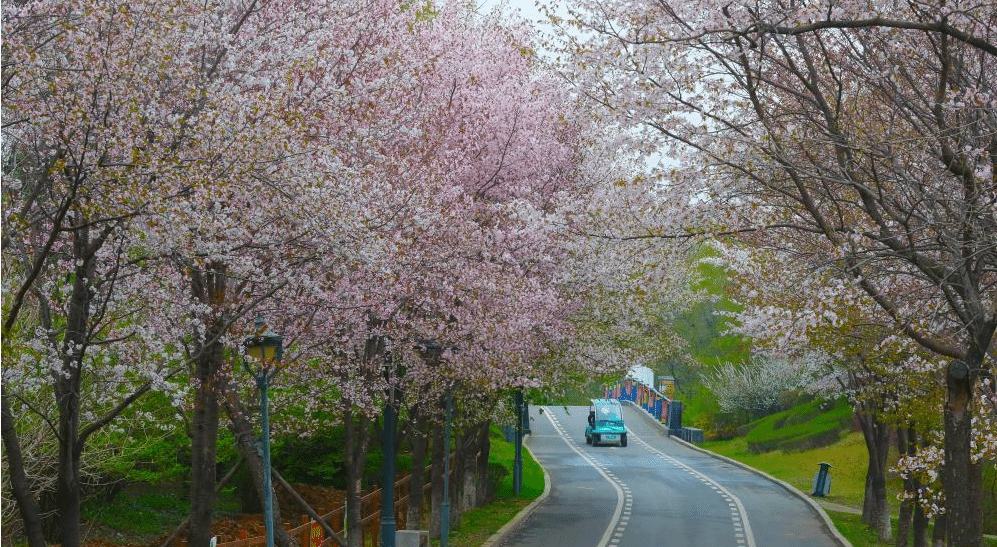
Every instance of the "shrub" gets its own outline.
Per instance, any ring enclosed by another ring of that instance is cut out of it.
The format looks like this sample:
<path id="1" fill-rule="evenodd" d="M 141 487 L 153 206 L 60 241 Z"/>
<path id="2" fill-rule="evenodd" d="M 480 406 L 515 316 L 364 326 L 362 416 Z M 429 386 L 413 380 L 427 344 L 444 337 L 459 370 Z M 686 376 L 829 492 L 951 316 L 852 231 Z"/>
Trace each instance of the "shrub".
<path id="1" fill-rule="evenodd" d="M 732 415 L 761 416 L 787 408 L 785 395 L 809 384 L 819 367 L 819 359 L 810 356 L 797 359 L 780 356 L 755 355 L 743 364 L 722 363 L 704 378 L 704 385 L 715 394 L 721 411 Z"/>

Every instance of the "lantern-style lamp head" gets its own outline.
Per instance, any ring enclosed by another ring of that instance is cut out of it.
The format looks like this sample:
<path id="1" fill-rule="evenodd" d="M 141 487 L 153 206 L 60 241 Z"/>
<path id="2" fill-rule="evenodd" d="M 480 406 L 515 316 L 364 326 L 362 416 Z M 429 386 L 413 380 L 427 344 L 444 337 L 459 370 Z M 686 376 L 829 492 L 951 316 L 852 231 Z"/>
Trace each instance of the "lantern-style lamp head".
<path id="1" fill-rule="evenodd" d="M 261 362 L 264 366 L 273 362 L 280 362 L 283 350 L 283 336 L 275 333 L 269 330 L 256 335 L 247 337 L 245 344 L 248 355 Z M 261 321 L 257 319 L 257 324 L 260 326 Z"/>

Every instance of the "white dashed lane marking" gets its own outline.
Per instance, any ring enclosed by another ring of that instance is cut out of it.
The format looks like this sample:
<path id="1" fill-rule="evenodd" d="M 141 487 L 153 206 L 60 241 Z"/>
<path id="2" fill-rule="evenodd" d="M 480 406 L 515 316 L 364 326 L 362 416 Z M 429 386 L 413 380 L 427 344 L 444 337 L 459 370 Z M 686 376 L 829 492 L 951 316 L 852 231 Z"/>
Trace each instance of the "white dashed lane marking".
<path id="1" fill-rule="evenodd" d="M 617 492 L 617 506 L 609 525 L 596 547 L 618 547 L 632 513 L 633 497 L 629 487 L 601 462 L 596 460 L 583 452 L 575 441 L 565 433 L 553 412 L 545 410 L 544 414 L 567 444 L 573 450 L 600 473 L 614 488 Z"/>

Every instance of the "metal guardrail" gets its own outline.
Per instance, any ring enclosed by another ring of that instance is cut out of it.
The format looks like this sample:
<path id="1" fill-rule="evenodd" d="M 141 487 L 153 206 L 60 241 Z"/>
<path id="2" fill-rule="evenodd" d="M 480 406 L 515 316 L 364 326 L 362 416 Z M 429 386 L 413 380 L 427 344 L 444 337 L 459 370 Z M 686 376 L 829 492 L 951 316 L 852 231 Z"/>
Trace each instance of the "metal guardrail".
<path id="1" fill-rule="evenodd" d="M 681 438 L 685 441 L 694 444 L 701 444 L 704 440 L 704 434 L 701 429 L 689 427 L 685 427 L 681 429 Z"/>
<path id="2" fill-rule="evenodd" d="M 704 434 L 701 429 L 682 426 L 682 403 L 668 398 L 656 389 L 635 378 L 628 378 L 613 385 L 605 387 L 605 398 L 615 398 L 621 401 L 627 401 L 643 409 L 654 418 L 667 426 L 670 435 L 677 436 L 687 442 L 700 445 L 704 440 Z"/>
<path id="3" fill-rule="evenodd" d="M 677 401 L 673 401 L 652 386 L 633 378 L 627 378 L 617 383 L 605 387 L 604 398 L 613 398 L 623 401 L 628 401 L 642 408 L 656 419 L 668 425 L 672 418 L 673 402 L 681 404 Z"/>

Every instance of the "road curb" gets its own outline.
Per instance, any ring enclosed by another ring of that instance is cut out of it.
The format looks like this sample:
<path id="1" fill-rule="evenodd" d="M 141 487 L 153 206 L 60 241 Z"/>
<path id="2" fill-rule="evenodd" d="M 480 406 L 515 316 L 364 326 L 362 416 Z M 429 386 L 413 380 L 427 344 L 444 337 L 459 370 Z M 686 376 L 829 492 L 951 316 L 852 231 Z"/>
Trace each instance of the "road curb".
<path id="1" fill-rule="evenodd" d="M 668 435 L 670 439 L 700 452 L 747 470 L 779 485 L 792 494 L 805 501 L 822 520 L 837 542 L 843 547 L 853 547 L 851 543 L 839 532 L 831 519 L 820 505 L 795 487 L 762 471 L 743 463 L 700 447 L 676 437 Z M 646 420 L 656 425 L 667 433 L 665 426 L 651 416 L 641 407 L 629 401 L 624 401 L 631 406 L 640 411 L 641 416 Z"/>
<path id="2" fill-rule="evenodd" d="M 502 542 L 509 533 L 520 523 L 524 520 L 546 500 L 550 493 L 551 487 L 550 476 L 537 459 L 530 448 L 526 443 L 530 435 L 524 435 L 523 441 L 523 445 L 540 467 L 544 475 L 544 490 L 542 494 L 521 510 L 508 522 L 504 525 L 484 542 L 480 547 L 494 547 Z"/>

